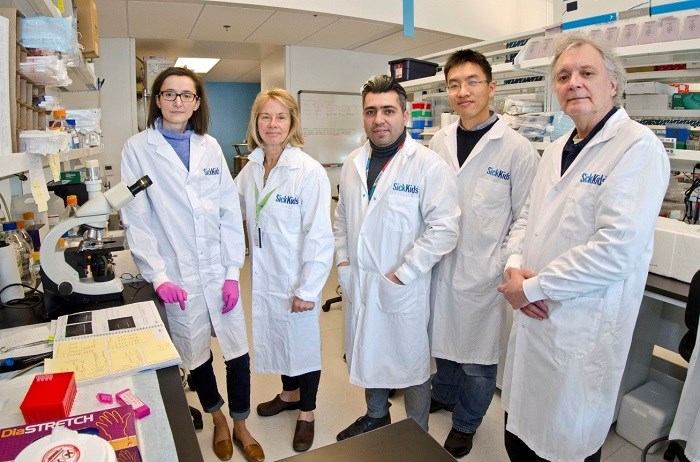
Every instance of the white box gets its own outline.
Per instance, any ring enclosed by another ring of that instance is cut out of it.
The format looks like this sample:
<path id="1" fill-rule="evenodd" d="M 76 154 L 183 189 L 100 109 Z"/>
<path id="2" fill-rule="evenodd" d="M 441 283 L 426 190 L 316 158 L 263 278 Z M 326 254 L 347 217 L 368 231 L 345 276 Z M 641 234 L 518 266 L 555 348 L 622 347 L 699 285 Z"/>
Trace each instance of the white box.
<path id="1" fill-rule="evenodd" d="M 634 94 L 674 94 L 678 92 L 678 88 L 664 83 L 652 81 L 653 82 L 630 82 L 626 85 L 625 92 L 627 95 Z"/>
<path id="2" fill-rule="evenodd" d="M 674 251 L 674 255 L 671 268 L 670 277 L 688 283 L 690 283 L 694 275 L 700 268 L 700 225 L 687 225 L 687 228 L 676 236 L 676 241 Z"/>
<path id="3" fill-rule="evenodd" d="M 623 396 L 616 426 L 616 433 L 641 449 L 653 440 L 663 436 L 668 436 L 680 398 L 680 393 L 672 390 L 654 381 L 650 381 Z M 659 444 L 649 450 L 652 454 L 662 446 Z"/>
<path id="4" fill-rule="evenodd" d="M 673 259 L 675 252 L 676 238 L 679 233 L 689 225 L 680 221 L 663 217 L 659 217 L 655 226 L 653 254 L 649 266 L 649 272 L 660 275 L 670 277 Z"/>
<path id="5" fill-rule="evenodd" d="M 625 110 L 666 110 L 670 108 L 671 97 L 666 94 L 627 94 L 624 103 Z"/>

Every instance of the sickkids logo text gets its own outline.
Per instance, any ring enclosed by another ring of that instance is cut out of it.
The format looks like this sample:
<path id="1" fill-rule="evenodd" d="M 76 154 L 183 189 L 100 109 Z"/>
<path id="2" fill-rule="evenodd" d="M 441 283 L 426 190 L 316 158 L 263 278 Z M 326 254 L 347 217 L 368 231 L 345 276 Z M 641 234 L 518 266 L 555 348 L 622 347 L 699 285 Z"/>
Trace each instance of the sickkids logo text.
<path id="1" fill-rule="evenodd" d="M 206 176 L 219 175 L 220 173 L 220 171 L 218 167 L 211 167 L 209 168 L 205 168 L 203 169 L 204 173 Z"/>
<path id="2" fill-rule="evenodd" d="M 294 205 L 298 205 L 299 203 L 299 199 L 298 197 L 283 195 L 279 195 L 279 194 L 275 197 L 276 202 L 285 204 Z"/>
<path id="3" fill-rule="evenodd" d="M 419 186 L 403 183 L 394 183 L 393 186 L 393 190 L 395 191 L 404 192 L 412 194 L 419 194 Z"/>
<path id="4" fill-rule="evenodd" d="M 603 184 L 607 177 L 607 175 L 590 173 L 582 173 L 580 183 L 594 184 L 599 186 Z"/>
<path id="5" fill-rule="evenodd" d="M 491 176 L 501 179 L 506 180 L 510 180 L 510 172 L 508 172 L 498 169 L 492 167 L 488 167 L 486 173 Z"/>

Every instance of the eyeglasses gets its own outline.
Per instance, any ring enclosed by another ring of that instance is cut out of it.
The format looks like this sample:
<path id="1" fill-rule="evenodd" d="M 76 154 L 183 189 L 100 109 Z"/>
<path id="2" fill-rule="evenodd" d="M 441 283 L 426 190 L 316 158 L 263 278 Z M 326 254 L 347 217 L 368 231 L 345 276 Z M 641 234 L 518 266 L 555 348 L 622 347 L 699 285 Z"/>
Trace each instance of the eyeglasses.
<path id="1" fill-rule="evenodd" d="M 447 85 L 448 92 L 454 94 L 459 93 L 463 86 L 463 83 L 454 82 Z M 483 80 L 468 80 L 464 82 L 469 88 L 473 88 L 477 87 L 480 83 L 488 83 L 492 80 L 485 79 Z"/>
<path id="2" fill-rule="evenodd" d="M 199 98 L 196 94 L 190 92 L 186 92 L 178 93 L 172 90 L 168 90 L 162 91 L 159 94 L 160 97 L 167 101 L 175 101 L 178 96 L 183 103 L 189 103 L 194 101 Z"/>

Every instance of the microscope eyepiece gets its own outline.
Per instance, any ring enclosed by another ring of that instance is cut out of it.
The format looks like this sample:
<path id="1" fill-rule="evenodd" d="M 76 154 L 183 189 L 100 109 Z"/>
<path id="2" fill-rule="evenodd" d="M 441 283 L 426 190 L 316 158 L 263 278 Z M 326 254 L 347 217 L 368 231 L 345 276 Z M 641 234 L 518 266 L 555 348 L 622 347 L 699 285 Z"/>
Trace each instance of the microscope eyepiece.
<path id="1" fill-rule="evenodd" d="M 152 181 L 147 174 L 128 187 L 128 188 L 132 195 L 134 196 L 145 189 L 152 185 Z"/>

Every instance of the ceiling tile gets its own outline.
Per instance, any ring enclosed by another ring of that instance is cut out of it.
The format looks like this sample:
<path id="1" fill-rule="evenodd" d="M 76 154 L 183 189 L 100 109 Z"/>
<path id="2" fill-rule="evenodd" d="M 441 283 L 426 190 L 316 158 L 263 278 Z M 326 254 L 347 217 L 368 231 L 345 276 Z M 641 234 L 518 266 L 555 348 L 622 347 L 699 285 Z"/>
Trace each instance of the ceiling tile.
<path id="1" fill-rule="evenodd" d="M 302 46 L 341 49 L 352 49 L 397 31 L 401 27 L 395 25 L 348 19 L 339 19 L 300 42 L 297 44 Z"/>
<path id="2" fill-rule="evenodd" d="M 97 3 L 97 11 L 100 36 L 106 38 L 119 38 L 128 37 L 127 11 L 126 2 L 119 0 L 99 0 Z"/>
<path id="3" fill-rule="evenodd" d="M 203 10 L 197 21 L 189 38 L 195 40 L 233 42 L 242 42 L 267 19 L 274 14 L 274 10 L 205 5 Z M 228 31 L 222 26 L 229 25 Z"/>
<path id="4" fill-rule="evenodd" d="M 180 56 L 195 57 L 217 57 L 221 59 L 254 60 L 259 61 L 263 55 L 261 49 L 261 45 L 256 44 L 198 41 L 187 40 L 140 39 L 136 41 L 136 55 L 140 57 L 145 56 L 151 56 L 176 57 Z"/>
<path id="5" fill-rule="evenodd" d="M 412 49 L 431 44 L 451 37 L 452 35 L 424 30 L 416 28 L 414 37 L 404 37 L 403 31 L 399 31 L 366 44 L 354 49 L 356 51 L 368 52 L 386 54 L 399 54 L 404 50 Z"/>
<path id="6" fill-rule="evenodd" d="M 338 18 L 332 16 L 310 13 L 297 13 L 282 11 L 276 11 L 273 15 L 249 36 L 246 38 L 245 42 L 250 43 L 261 43 L 285 45 L 295 45 L 333 22 Z"/>
<path id="7" fill-rule="evenodd" d="M 140 2 L 130 1 L 128 5 L 129 29 L 129 36 L 137 38 L 147 38 L 180 39 L 184 37 L 188 37 L 199 15 L 203 5 L 199 4 L 153 2 Z"/>
<path id="8" fill-rule="evenodd" d="M 444 51 L 450 49 L 459 47 L 468 48 L 469 45 L 478 41 L 477 39 L 466 37 L 453 36 L 453 37 L 416 48 L 409 49 L 398 52 L 402 56 L 415 58 Z"/>

